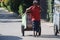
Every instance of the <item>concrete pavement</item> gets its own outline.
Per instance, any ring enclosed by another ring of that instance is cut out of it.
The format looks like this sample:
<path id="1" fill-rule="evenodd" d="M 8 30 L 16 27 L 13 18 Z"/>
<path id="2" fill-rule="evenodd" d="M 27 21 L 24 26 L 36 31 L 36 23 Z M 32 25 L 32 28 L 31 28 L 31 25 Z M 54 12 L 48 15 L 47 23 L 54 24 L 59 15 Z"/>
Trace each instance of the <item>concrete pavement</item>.
<path id="1" fill-rule="evenodd" d="M 53 25 L 50 25 L 50 23 L 46 23 L 46 22 L 44 23 L 44 22 L 41 22 L 41 28 L 42 28 L 42 32 L 40 37 L 35 37 L 33 36 L 33 31 L 27 31 L 25 32 L 25 36 L 23 37 L 21 33 L 21 22 L 19 22 L 16 20 L 17 22 L 13 21 L 13 22 L 0 22 L 0 38 L 1 40 L 32 40 L 33 39 L 33 40 L 60 40 L 60 35 L 58 34 L 59 36 L 54 36 L 54 32 L 53 32 Z M 15 20 L 15 19 L 11 19 L 11 20 Z M 21 21 L 21 20 L 20 20 Z M 49 24 L 49 25 L 48 25 Z"/>
<path id="2" fill-rule="evenodd" d="M 0 8 L 0 40 L 21 40 L 23 39 L 19 36 L 20 34 L 20 28 L 21 22 L 20 24 L 21 20 L 22 19 L 17 19 L 17 14 L 16 14 L 12 12 L 7 12 L 9 11 L 3 8 Z M 16 36 L 16 34 L 17 34 L 17 35 Z"/>

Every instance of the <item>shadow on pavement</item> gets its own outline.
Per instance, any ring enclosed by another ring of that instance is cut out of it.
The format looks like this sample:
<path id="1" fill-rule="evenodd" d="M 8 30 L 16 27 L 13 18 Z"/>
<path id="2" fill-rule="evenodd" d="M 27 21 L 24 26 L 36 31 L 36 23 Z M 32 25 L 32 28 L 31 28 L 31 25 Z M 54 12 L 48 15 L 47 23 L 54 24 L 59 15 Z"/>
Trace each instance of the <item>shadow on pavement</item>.
<path id="1" fill-rule="evenodd" d="M 22 38 L 15 36 L 0 36 L 0 40 L 22 40 Z"/>
<path id="2" fill-rule="evenodd" d="M 56 35 L 42 35 L 36 38 L 60 38 L 60 35 L 54 36 Z M 29 37 L 34 37 L 34 35 L 25 35 L 24 37 L 31 36 Z"/>
<path id="3" fill-rule="evenodd" d="M 22 22 L 22 20 L 20 19 L 0 19 L 0 23 L 9 23 L 18 22 Z"/>
<path id="4" fill-rule="evenodd" d="M 26 35 L 23 37 L 34 37 L 34 35 Z"/>
<path id="5" fill-rule="evenodd" d="M 60 38 L 60 35 L 54 36 L 56 35 L 41 35 L 40 38 Z"/>
<path id="6" fill-rule="evenodd" d="M 0 23 L 10 23 L 19 22 L 23 22 L 21 21 L 0 21 Z"/>
<path id="7" fill-rule="evenodd" d="M 21 19 L 21 17 L 16 14 L 0 14 L 0 19 Z"/>

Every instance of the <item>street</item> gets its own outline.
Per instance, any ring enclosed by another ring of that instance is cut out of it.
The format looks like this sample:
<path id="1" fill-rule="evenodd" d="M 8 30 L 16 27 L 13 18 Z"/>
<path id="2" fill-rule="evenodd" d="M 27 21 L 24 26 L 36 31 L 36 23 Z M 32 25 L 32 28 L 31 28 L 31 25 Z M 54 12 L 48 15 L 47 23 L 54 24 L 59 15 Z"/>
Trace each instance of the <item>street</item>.
<path id="1" fill-rule="evenodd" d="M 22 36 L 22 33 L 21 33 L 21 22 L 22 20 L 21 19 L 16 19 L 16 17 L 15 16 L 8 16 L 8 15 L 11 15 L 9 13 L 5 13 L 6 11 L 3 12 L 3 10 L 2 9 L 0 9 L 0 14 L 1 14 L 0 16 L 0 40 L 60 40 L 60 34 L 57 35 L 57 36 L 54 36 L 53 23 L 45 22 L 45 21 L 41 20 L 41 29 L 42 31 L 41 31 L 41 36 L 38 37 L 35 37 L 33 36 L 33 31 L 27 31 L 25 32 L 25 36 Z M 2 16 L 1 15 L 5 15 L 4 17 Z M 6 14 L 9 14 L 6 16 Z M 4 13 L 2 14 L 2 13 Z M 1 10 L 2 10 L 2 11 Z"/>

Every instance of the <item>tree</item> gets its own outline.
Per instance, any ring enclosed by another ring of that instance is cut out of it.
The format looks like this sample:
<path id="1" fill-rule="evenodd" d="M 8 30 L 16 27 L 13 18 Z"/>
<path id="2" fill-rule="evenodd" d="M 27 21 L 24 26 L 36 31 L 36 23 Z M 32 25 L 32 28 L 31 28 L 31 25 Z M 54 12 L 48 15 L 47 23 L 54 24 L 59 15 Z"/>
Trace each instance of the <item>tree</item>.
<path id="1" fill-rule="evenodd" d="M 10 10 L 18 14 L 19 16 L 20 13 L 24 13 L 26 9 L 27 8 L 32 5 L 33 0 L 5 0 L 4 3 L 5 7 L 8 7 L 8 9 L 12 9 Z"/>
<path id="2" fill-rule="evenodd" d="M 47 11 L 48 13 L 47 17 L 48 21 L 52 21 L 53 19 L 53 10 L 54 0 L 47 0 L 48 2 L 48 7 Z"/>

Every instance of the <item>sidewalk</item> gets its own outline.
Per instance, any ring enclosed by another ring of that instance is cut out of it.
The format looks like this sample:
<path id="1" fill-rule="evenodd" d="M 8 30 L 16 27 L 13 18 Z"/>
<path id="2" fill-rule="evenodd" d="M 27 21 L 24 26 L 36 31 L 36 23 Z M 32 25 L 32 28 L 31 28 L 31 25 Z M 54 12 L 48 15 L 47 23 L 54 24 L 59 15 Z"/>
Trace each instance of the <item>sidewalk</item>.
<path id="1" fill-rule="evenodd" d="M 41 20 L 41 24 L 44 24 L 50 27 L 53 27 L 54 26 L 52 22 L 48 22 L 42 19 Z"/>

